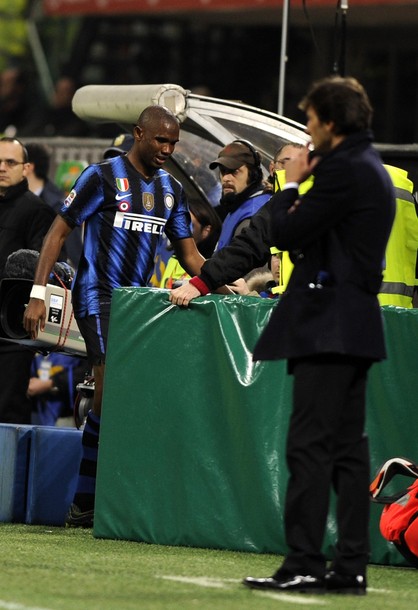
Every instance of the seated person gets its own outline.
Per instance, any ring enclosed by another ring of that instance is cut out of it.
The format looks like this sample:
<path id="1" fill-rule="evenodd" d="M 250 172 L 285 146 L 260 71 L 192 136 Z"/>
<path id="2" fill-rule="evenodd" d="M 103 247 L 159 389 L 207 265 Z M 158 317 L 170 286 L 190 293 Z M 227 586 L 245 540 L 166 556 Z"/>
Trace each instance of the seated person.
<path id="1" fill-rule="evenodd" d="M 40 354 L 36 355 L 32 363 L 32 369 L 27 394 L 32 400 L 33 405 L 32 418 L 32 424 L 54 426 L 60 423 L 59 419 L 72 417 L 78 384 L 83 382 L 88 367 L 85 359 L 56 352 L 52 352 L 46 356 Z"/>
<path id="2" fill-rule="evenodd" d="M 249 275 L 247 279 L 240 278 L 228 286 L 230 289 L 237 294 L 249 296 L 259 296 L 265 298 L 279 298 L 280 294 L 281 260 L 282 252 L 274 247 L 270 247 L 271 256 L 269 266 L 269 270 L 261 271 L 257 270 Z"/>

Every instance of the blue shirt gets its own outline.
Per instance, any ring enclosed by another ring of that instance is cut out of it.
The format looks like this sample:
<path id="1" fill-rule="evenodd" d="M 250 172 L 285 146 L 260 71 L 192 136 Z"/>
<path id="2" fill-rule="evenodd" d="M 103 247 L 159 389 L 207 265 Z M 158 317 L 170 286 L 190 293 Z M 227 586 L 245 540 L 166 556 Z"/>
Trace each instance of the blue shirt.
<path id="1" fill-rule="evenodd" d="M 224 219 L 221 232 L 218 243 L 216 247 L 216 252 L 229 245 L 233 238 L 237 227 L 242 221 L 253 216 L 271 197 L 271 193 L 255 193 L 244 202 L 235 210 L 227 215 Z"/>

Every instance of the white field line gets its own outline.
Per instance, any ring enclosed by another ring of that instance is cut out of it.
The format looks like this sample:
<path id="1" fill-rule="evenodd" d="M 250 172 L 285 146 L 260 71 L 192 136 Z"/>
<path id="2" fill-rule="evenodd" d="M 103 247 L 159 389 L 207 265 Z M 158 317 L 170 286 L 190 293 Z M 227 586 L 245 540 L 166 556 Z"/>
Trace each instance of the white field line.
<path id="1" fill-rule="evenodd" d="M 289 604 L 310 605 L 328 605 L 328 602 L 324 600 L 322 595 L 308 594 L 302 594 L 298 595 L 293 593 L 281 593 L 258 591 L 253 590 L 253 592 L 260 596 L 276 600 L 276 601 L 285 602 Z"/>
<path id="2" fill-rule="evenodd" d="M 22 604 L 19 603 L 9 602 L 0 599 L 0 609 L 5 610 L 49 610 L 48 608 L 44 608 L 29 606 Z"/>
<path id="3" fill-rule="evenodd" d="M 226 583 L 225 579 L 218 579 L 206 577 L 189 577 L 164 575 L 159 577 L 160 578 L 177 582 L 211 588 L 229 588 Z M 238 580 L 233 582 L 239 582 Z"/>
<path id="4" fill-rule="evenodd" d="M 226 589 L 241 582 L 239 579 L 220 579 L 205 577 L 188 577 L 169 575 L 164 575 L 159 577 L 166 580 L 167 580 L 209 588 L 221 588 Z M 314 596 L 302 594 L 300 595 L 281 593 L 257 591 L 253 590 L 252 593 L 258 596 L 267 597 L 278 601 L 302 605 L 327 605 L 327 602 Z"/>

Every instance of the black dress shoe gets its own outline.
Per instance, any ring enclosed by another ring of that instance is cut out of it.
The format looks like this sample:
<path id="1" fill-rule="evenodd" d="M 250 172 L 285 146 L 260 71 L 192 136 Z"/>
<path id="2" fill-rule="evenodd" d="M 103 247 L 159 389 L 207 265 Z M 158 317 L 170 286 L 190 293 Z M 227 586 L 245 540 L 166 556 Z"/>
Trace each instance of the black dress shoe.
<path id="1" fill-rule="evenodd" d="M 332 571 L 328 571 L 325 577 L 325 581 L 326 591 L 329 593 L 344 594 L 365 595 L 367 587 L 366 577 L 362 575 L 347 575 Z"/>
<path id="2" fill-rule="evenodd" d="M 275 576 L 267 578 L 258 578 L 248 577 L 243 580 L 243 584 L 250 588 L 261 590 L 272 590 L 284 592 L 313 593 L 321 594 L 325 592 L 325 584 L 324 579 L 308 575 L 293 575 L 289 574 L 285 575 L 276 574 Z"/>

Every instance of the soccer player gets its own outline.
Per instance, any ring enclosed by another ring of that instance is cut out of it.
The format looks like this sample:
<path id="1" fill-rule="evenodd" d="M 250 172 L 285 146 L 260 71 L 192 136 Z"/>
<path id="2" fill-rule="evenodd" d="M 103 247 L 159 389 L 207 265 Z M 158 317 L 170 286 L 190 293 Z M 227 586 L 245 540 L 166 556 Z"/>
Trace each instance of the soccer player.
<path id="1" fill-rule="evenodd" d="M 83 452 L 77 490 L 66 520 L 68 526 L 91 527 L 93 523 L 95 486 L 101 407 L 111 300 L 113 289 L 124 286 L 147 286 L 153 270 L 155 252 L 164 231 L 168 237 L 181 264 L 191 276 L 198 274 L 205 259 L 198 251 L 192 238 L 190 214 L 183 189 L 180 183 L 162 168 L 171 155 L 179 138 L 179 122 L 173 113 L 164 107 L 155 105 L 145 108 L 133 130 L 134 141 L 130 152 L 89 166 L 78 178 L 45 239 L 39 259 L 30 300 L 24 316 L 24 325 L 33 340 L 37 337 L 39 323 L 42 331 L 45 325 L 45 288 L 51 270 L 65 241 L 73 228 L 84 224 L 84 245 L 72 291 L 74 314 L 85 342 L 89 363 L 93 368 L 95 383 L 93 407 L 88 414 L 82 438 Z"/>

